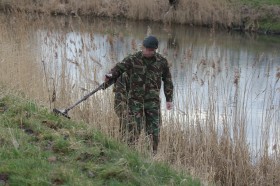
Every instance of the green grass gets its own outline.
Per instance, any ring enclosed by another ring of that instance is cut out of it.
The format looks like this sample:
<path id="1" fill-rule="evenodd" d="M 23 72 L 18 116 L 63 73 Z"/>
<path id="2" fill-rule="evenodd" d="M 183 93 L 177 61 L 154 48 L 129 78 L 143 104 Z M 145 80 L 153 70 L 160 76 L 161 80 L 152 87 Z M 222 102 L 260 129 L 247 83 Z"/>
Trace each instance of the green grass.
<path id="1" fill-rule="evenodd" d="M 235 6 L 239 10 L 245 7 L 245 13 L 246 14 L 242 15 L 246 17 L 246 21 L 245 25 L 250 26 L 254 21 L 255 25 L 257 22 L 257 31 L 263 33 L 279 33 L 280 29 L 280 18 L 278 14 L 277 13 L 279 12 L 280 8 L 280 1 L 278 0 L 236 0 L 238 1 L 233 1 L 233 6 Z M 250 11 L 251 13 L 248 12 Z"/>
<path id="2" fill-rule="evenodd" d="M 98 131 L 94 130 L 84 123 L 76 123 L 70 120 L 60 117 L 54 115 L 44 108 L 38 106 L 34 103 L 15 96 L 0 96 L 0 177 L 1 181 L 11 186 L 26 185 L 38 186 L 51 185 L 113 185 L 111 186 L 124 185 L 138 186 L 145 185 L 200 185 L 199 180 L 194 180 L 189 176 L 172 170 L 168 165 L 154 161 L 150 158 L 140 154 L 124 145 L 116 141 L 109 139 Z"/>
<path id="3" fill-rule="evenodd" d="M 262 5 L 280 5 L 280 1 L 278 0 L 240 0 L 240 2 L 251 5 L 259 6 Z"/>
<path id="4" fill-rule="evenodd" d="M 266 20 L 264 20 L 260 21 L 259 25 L 262 30 L 266 31 L 279 32 L 280 30 L 280 22 L 276 22 L 268 19 Z"/>

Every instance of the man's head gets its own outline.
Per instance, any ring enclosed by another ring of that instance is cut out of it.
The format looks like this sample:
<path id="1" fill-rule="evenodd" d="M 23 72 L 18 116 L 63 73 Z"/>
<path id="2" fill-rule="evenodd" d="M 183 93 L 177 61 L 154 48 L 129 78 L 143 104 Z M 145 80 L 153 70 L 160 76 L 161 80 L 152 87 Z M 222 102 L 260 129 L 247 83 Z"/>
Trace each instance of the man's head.
<path id="1" fill-rule="evenodd" d="M 146 57 L 153 57 L 155 53 L 155 51 L 158 47 L 158 39 L 154 36 L 150 36 L 146 37 L 143 41 L 143 55 Z"/>

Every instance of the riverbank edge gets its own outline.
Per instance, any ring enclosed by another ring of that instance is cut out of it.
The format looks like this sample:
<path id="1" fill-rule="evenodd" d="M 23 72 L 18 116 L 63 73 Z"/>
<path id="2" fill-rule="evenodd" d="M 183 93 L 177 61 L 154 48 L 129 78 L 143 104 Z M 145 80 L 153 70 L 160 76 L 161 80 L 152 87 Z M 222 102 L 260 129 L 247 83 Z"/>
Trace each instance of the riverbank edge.
<path id="1" fill-rule="evenodd" d="M 73 121 L 63 117 L 57 116 L 52 113 L 46 108 L 20 94 L 8 89 L 0 84 L 0 148 L 2 153 L 0 155 L 0 185 L 30 185 L 43 185 L 50 183 L 56 185 L 57 181 L 61 184 L 70 184 L 77 185 L 81 183 L 88 185 L 95 183 L 97 185 L 139 185 L 151 183 L 154 185 L 184 184 L 189 185 L 201 185 L 200 180 L 184 173 L 175 170 L 165 163 L 157 161 L 138 152 L 115 140 L 108 137 L 96 129 L 85 123 L 77 121 Z M 145 170 L 148 174 L 142 175 Z"/>
<path id="2" fill-rule="evenodd" d="M 191 23 L 187 22 L 183 23 L 179 23 L 175 21 L 168 21 L 169 24 L 179 24 L 197 26 L 213 28 L 221 30 L 232 31 L 244 33 L 253 33 L 269 35 L 280 35 L 280 13 L 278 17 L 276 12 L 280 10 L 280 5 L 275 9 L 261 7 L 255 7 L 246 5 L 243 5 L 236 8 L 240 10 L 241 14 L 239 23 L 233 23 L 229 25 L 224 25 L 220 23 L 214 23 L 210 24 L 198 25 Z M 86 13 L 82 10 L 66 9 L 54 9 L 50 11 L 46 11 L 40 7 L 36 8 L 22 8 L 15 6 L 17 5 L 12 5 L 8 3 L 0 3 L 0 11 L 6 13 L 4 14 L 21 13 L 46 15 L 57 16 L 65 16 L 84 17 L 88 16 L 97 17 L 102 17 L 123 19 L 127 19 L 135 21 L 153 21 L 153 19 L 140 20 L 138 19 L 128 18 L 124 15 L 117 15 L 113 16 L 105 15 L 98 15 L 92 11 Z M 257 12 L 263 12 L 257 16 L 252 15 L 257 14 Z M 164 22 L 164 20 L 159 20 L 153 22 Z"/>

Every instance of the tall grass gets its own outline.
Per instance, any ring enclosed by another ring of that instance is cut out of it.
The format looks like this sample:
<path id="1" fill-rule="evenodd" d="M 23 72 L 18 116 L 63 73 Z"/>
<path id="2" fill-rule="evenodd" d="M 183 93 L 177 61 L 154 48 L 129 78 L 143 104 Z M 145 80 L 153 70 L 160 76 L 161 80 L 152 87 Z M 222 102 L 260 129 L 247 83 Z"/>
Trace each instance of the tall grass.
<path id="1" fill-rule="evenodd" d="M 218 185 L 276 185 L 280 184 L 279 139 L 279 128 L 277 124 L 279 117 L 279 76 L 280 71 L 269 62 L 265 72 L 258 71 L 257 67 L 262 59 L 260 55 L 253 63 L 249 63 L 244 67 L 253 69 L 252 74 L 244 74 L 242 68 L 230 69 L 225 57 L 219 52 L 213 57 L 198 58 L 194 55 L 196 48 L 186 51 L 181 65 L 190 64 L 189 72 L 185 80 L 188 87 L 183 100 L 184 109 L 177 112 L 163 114 L 163 124 L 161 132 L 159 151 L 155 158 L 156 160 L 168 162 L 177 169 L 187 171 L 203 179 L 207 183 L 214 183 Z M 63 108 L 72 104 L 102 81 L 102 71 L 106 71 L 117 61 L 116 52 L 116 39 L 123 41 L 125 37 L 112 31 L 102 29 L 102 23 L 98 29 L 108 34 L 107 39 L 99 40 L 99 46 L 94 42 L 98 37 L 98 33 L 87 34 L 87 26 L 80 21 L 59 19 L 55 21 L 47 17 L 43 18 L 28 16 L 23 19 L 22 14 L 8 17 L 1 16 L 0 42 L 5 44 L 6 48 L 1 48 L 1 55 L 0 68 L 1 83 L 5 84 L 10 88 L 22 91 L 29 97 L 51 108 Z M 70 112 L 74 120 L 85 120 L 90 127 L 97 128 L 110 137 L 120 139 L 118 120 L 113 110 L 113 95 L 110 89 L 96 94 Z M 261 137 L 254 133 L 253 137 L 260 137 L 256 142 L 256 148 L 252 148 L 246 139 L 251 126 L 248 120 L 251 114 L 247 111 L 251 106 L 249 91 L 254 88 L 253 80 L 259 76 L 264 76 L 266 86 L 263 99 L 261 123 Z M 141 152 L 149 154 L 146 136 L 142 136 L 136 148 Z M 128 48 L 135 48 L 135 42 L 130 42 Z M 176 88 L 175 95 L 183 95 Z M 86 41 L 85 34 L 90 38 L 90 42 Z M 101 62 L 102 58 L 111 63 Z M 96 51 L 98 56 L 91 55 Z M 174 108 L 181 108 L 178 104 Z M 195 68 L 197 73 L 192 73 Z M 33 53 L 39 53 L 36 57 Z M 242 77 L 247 81 L 241 81 Z M 70 37 L 72 33 L 75 37 Z M 200 63 L 196 63 L 198 59 Z"/>
<path id="2" fill-rule="evenodd" d="M 204 69 L 216 68 L 204 77 L 193 78 L 189 77 L 187 83 L 189 92 L 185 95 L 188 101 L 184 104 L 187 108 L 181 114 L 185 119 L 180 121 L 176 115 L 172 114 L 165 118 L 165 125 L 162 135 L 161 152 L 164 156 L 163 159 L 176 167 L 182 167 L 194 172 L 200 176 L 213 181 L 219 185 L 276 185 L 280 182 L 277 176 L 279 173 L 279 127 L 277 127 L 279 119 L 279 96 L 275 96 L 275 81 L 269 82 L 267 75 L 267 84 L 266 95 L 264 99 L 261 127 L 262 134 L 258 135 L 252 128 L 250 122 L 250 114 L 251 104 L 249 91 L 255 86 L 252 82 L 253 78 L 257 78 L 256 74 L 247 75 L 242 73 L 242 69 L 235 69 L 235 71 L 224 76 L 219 71 L 210 61 L 202 62 L 209 67 Z M 248 143 L 248 133 L 253 132 L 256 142 L 252 144 Z M 196 84 L 203 86 L 208 86 L 208 92 L 200 91 Z M 207 82 L 201 85 L 200 78 L 205 78 Z M 240 78 L 249 78 L 241 84 Z M 256 68 L 249 65 L 247 68 Z M 217 65 L 220 61 L 214 61 Z M 223 100 L 221 105 L 219 100 Z M 225 70 L 223 66 L 220 69 Z M 229 99 L 231 96 L 233 100 Z"/>
<path id="3" fill-rule="evenodd" d="M 204 0 L 180 0 L 176 10 L 170 6 L 167 0 L 163 1 L 153 0 L 112 0 L 100 1 L 84 0 L 80 1 L 70 0 L 63 1 L 59 0 L 43 1 L 24 0 L 19 2 L 14 0 L 7 0 L 2 2 L 2 9 L 8 11 L 39 12 L 49 14 L 93 15 L 111 17 L 124 17 L 135 20 L 169 21 L 180 23 L 183 23 L 199 25 L 210 25 L 217 24 L 225 26 L 225 27 L 239 20 L 239 15 L 233 11 L 233 9 L 227 1 L 221 0 L 210 1 Z"/>
<path id="4" fill-rule="evenodd" d="M 90 16 L 117 18 L 115 17 L 126 18 L 134 20 L 147 20 L 163 22 L 168 22 L 193 25 L 201 25 L 214 28 L 218 27 L 222 28 L 253 32 L 272 33 L 279 33 L 279 3 L 276 1 L 250 1 L 236 0 L 232 1 L 224 0 L 213 0 L 209 1 L 205 0 L 180 0 L 178 5 L 175 8 L 169 5 L 168 0 L 161 1 L 157 0 L 108 0 L 104 1 L 92 0 L 84 0 L 80 1 L 70 0 L 53 0 L 49 1 L 35 0 L 24 0 L 20 1 L 14 0 L 2 0 L 0 3 L 0 11 L 3 11 L 7 13 L 17 12 L 36 13 L 47 15 L 51 14 L 56 15 Z"/>

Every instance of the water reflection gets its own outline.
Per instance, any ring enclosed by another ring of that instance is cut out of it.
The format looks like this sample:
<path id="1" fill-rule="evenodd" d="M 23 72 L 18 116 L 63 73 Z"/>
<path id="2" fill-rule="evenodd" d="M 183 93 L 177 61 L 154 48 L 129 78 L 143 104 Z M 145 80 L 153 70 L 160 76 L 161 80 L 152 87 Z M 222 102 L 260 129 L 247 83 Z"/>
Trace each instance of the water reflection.
<path id="1" fill-rule="evenodd" d="M 239 121 L 247 123 L 247 136 L 250 144 L 256 145 L 263 126 L 267 123 L 271 124 L 270 132 L 275 129 L 280 118 L 279 114 L 280 96 L 280 84 L 277 80 L 276 73 L 280 63 L 280 39 L 269 36 L 260 36 L 242 35 L 235 33 L 214 32 L 207 29 L 201 29 L 179 25 L 163 25 L 158 23 L 136 22 L 109 20 L 104 20 L 89 18 L 82 20 L 78 18 L 62 18 L 50 18 L 52 25 L 45 23 L 39 27 L 27 27 L 26 29 L 33 34 L 32 40 L 37 42 L 28 42 L 33 48 L 37 48 L 34 60 L 38 62 L 44 61 L 47 66 L 50 77 L 55 80 L 59 87 L 61 77 L 68 78 L 73 90 L 78 86 L 78 90 L 82 89 L 89 90 L 101 83 L 104 75 L 112 66 L 130 53 L 139 50 L 143 39 L 148 31 L 159 37 L 160 43 L 158 51 L 167 57 L 170 63 L 175 87 L 174 110 L 170 112 L 165 111 L 164 104 L 164 99 L 162 99 L 162 110 L 165 117 L 179 117 L 183 125 L 194 123 L 198 118 L 206 125 L 210 117 L 220 126 L 224 126 L 225 118 L 232 127 Z M 1 45 L 5 48 L 13 42 L 2 38 Z M 16 51 L 25 52 L 21 48 Z M 1 58 L 5 60 L 6 56 Z"/>

